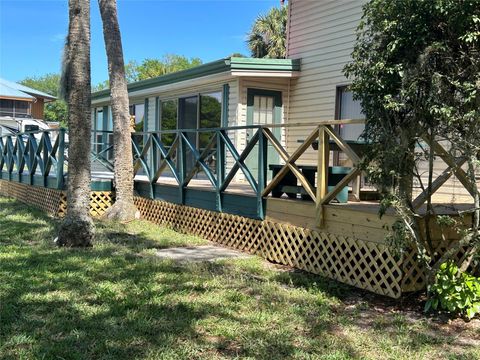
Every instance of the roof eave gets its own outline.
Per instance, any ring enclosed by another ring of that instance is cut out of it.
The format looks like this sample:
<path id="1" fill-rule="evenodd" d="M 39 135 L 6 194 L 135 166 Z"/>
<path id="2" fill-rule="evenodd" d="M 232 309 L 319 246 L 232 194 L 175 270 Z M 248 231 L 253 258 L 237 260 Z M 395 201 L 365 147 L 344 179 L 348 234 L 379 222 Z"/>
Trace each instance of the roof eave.
<path id="1" fill-rule="evenodd" d="M 193 68 L 157 77 L 128 84 L 127 87 L 129 93 L 170 84 L 186 81 L 212 75 L 228 72 L 235 76 L 246 76 L 250 74 L 253 76 L 278 77 L 296 77 L 300 69 L 300 64 L 299 60 L 289 59 L 264 59 L 242 58 L 233 57 L 223 59 L 197 66 Z M 110 89 L 107 89 L 92 93 L 92 100 L 98 100 L 110 97 Z"/>

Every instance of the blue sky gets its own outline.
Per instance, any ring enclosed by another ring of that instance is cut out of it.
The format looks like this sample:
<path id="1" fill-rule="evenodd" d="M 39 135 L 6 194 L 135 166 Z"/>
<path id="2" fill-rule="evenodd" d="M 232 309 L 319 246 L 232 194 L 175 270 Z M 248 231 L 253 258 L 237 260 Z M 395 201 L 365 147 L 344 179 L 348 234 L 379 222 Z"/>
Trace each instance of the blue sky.
<path id="1" fill-rule="evenodd" d="M 159 57 L 167 53 L 171 53 L 200 58 L 205 62 L 212 61 L 229 55 L 234 52 L 248 53 L 245 43 L 245 35 L 257 15 L 279 4 L 278 0 L 117 0 L 120 24 L 122 33 L 125 61 Z M 15 81 L 20 80 L 28 76 L 40 76 L 47 73 L 59 72 L 62 47 L 68 26 L 68 0 L 0 0 L 0 77 Z M 92 83 L 95 84 L 108 78 L 101 21 L 96 0 L 91 0 L 92 8 Z"/>

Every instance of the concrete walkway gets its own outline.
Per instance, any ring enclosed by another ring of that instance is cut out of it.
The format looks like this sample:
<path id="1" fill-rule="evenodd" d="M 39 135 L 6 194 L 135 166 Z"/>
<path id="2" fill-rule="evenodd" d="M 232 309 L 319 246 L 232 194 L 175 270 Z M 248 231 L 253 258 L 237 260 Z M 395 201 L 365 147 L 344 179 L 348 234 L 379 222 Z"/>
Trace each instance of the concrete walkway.
<path id="1" fill-rule="evenodd" d="M 163 259 L 170 259 L 181 262 L 193 262 L 216 261 L 216 260 L 232 258 L 234 259 L 251 257 L 251 255 L 235 250 L 213 245 L 204 245 L 206 246 L 184 247 L 168 248 L 157 251 L 156 256 Z"/>

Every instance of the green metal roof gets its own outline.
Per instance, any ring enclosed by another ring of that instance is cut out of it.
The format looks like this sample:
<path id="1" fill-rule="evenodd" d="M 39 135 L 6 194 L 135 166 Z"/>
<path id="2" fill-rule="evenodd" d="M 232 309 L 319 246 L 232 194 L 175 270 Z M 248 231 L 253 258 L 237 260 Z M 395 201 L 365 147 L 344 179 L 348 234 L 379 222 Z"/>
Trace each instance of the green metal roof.
<path id="1" fill-rule="evenodd" d="M 230 57 L 200 65 L 190 69 L 168 74 L 154 78 L 135 82 L 128 84 L 128 92 L 146 89 L 193 79 L 205 76 L 222 73 L 222 72 L 239 71 L 290 72 L 300 70 L 300 61 L 292 59 L 278 59 L 252 58 Z M 110 88 L 92 93 L 92 100 L 106 97 L 110 95 Z"/>

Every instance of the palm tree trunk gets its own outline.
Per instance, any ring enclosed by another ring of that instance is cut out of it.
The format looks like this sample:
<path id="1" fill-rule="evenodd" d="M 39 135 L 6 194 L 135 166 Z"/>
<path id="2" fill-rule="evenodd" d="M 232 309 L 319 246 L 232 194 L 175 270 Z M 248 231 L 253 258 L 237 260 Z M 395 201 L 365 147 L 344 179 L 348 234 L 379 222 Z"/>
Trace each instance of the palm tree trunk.
<path id="1" fill-rule="evenodd" d="M 67 191 L 67 215 L 60 227 L 57 243 L 59 246 L 80 247 L 91 246 L 94 235 L 94 226 L 89 214 L 90 188 L 91 176 L 90 172 L 91 120 L 91 87 L 90 64 L 90 0 L 69 0 L 69 28 L 62 72 L 64 93 L 66 97 L 68 108 L 69 145 L 69 161 Z"/>
<path id="2" fill-rule="evenodd" d="M 98 0 L 103 26 L 104 39 L 108 61 L 109 78 L 111 90 L 111 101 L 113 121 L 114 155 L 114 174 L 116 197 L 116 201 L 113 207 L 109 209 L 105 215 L 106 217 L 124 221 L 133 219 L 137 213 L 133 197 L 133 161 L 130 128 L 129 103 L 121 37 L 117 13 L 117 7 L 116 0 Z"/>

